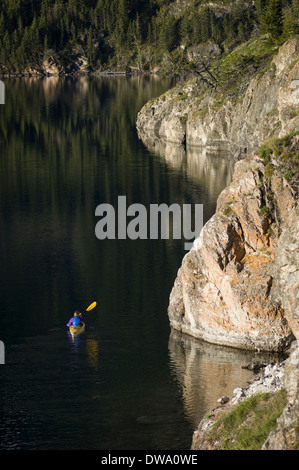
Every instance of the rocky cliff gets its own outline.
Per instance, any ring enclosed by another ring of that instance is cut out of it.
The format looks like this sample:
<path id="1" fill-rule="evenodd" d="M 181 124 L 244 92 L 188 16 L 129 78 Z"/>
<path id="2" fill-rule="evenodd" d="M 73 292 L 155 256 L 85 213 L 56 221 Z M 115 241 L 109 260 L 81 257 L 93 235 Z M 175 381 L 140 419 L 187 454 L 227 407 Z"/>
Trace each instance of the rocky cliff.
<path id="1" fill-rule="evenodd" d="M 285 43 L 271 61 L 265 66 L 260 65 L 268 58 L 266 52 L 254 61 L 252 57 L 261 49 L 266 50 L 265 44 L 259 39 L 246 44 L 222 61 L 219 66 L 222 70 L 222 75 L 228 76 L 224 91 L 219 87 L 218 91 L 208 89 L 200 79 L 191 80 L 170 90 L 157 99 L 146 104 L 139 113 L 137 119 L 137 130 L 142 139 L 152 138 L 186 145 L 231 151 L 237 159 L 253 151 L 259 143 L 274 136 L 281 136 L 299 128 L 298 104 L 299 100 L 295 89 L 299 87 L 298 79 L 299 75 L 299 38 L 295 37 Z M 232 68 L 234 63 L 243 61 L 243 65 L 236 69 Z"/>
<path id="2" fill-rule="evenodd" d="M 217 109 L 209 103 L 219 99 L 208 94 L 195 99 L 196 80 L 168 92 L 144 107 L 138 115 L 137 124 L 139 135 L 144 141 L 158 139 L 183 143 L 188 147 L 198 144 L 207 148 L 230 149 L 237 158 L 260 144 L 267 138 L 271 138 L 278 148 L 262 149 L 259 155 L 253 153 L 235 164 L 233 182 L 219 195 L 216 213 L 203 228 L 199 238 L 195 240 L 192 250 L 184 258 L 171 293 L 168 312 L 171 325 L 175 329 L 212 343 L 254 350 L 280 351 L 285 349 L 299 332 L 298 315 L 299 280 L 298 275 L 298 174 L 298 148 L 299 110 L 296 86 L 299 75 L 299 38 L 295 37 L 284 44 L 265 69 L 254 76 L 237 103 L 230 102 L 229 95 Z M 280 147 L 287 143 L 287 148 L 282 151 Z M 290 161 L 294 163 L 293 167 L 288 166 Z M 287 138 L 276 139 L 287 134 Z"/>
<path id="3" fill-rule="evenodd" d="M 216 213 L 207 223 L 190 251 L 184 258 L 171 294 L 168 313 L 172 327 L 198 338 L 214 343 L 248 349 L 280 351 L 287 347 L 292 340 L 295 333 L 299 337 L 298 322 L 298 295 L 299 291 L 298 268 L 298 253 L 299 249 L 297 192 L 293 184 L 285 179 L 280 173 L 279 163 L 268 172 L 267 164 L 258 155 L 236 163 L 233 181 L 219 196 Z M 296 135 L 293 145 L 298 142 Z"/>
<path id="4" fill-rule="evenodd" d="M 195 80 L 179 86 L 146 105 L 138 115 L 137 129 L 144 142 L 159 140 L 178 143 L 186 147 L 225 150 L 233 154 L 236 160 L 232 182 L 219 194 L 216 212 L 203 228 L 190 251 L 184 258 L 171 292 L 168 311 L 170 323 L 173 329 L 211 343 L 249 350 L 280 352 L 286 350 L 294 339 L 299 339 L 299 211 L 298 203 L 299 187 L 299 102 L 298 96 L 299 62 L 299 38 L 294 38 L 283 45 L 267 67 L 252 77 L 237 101 L 205 93 Z M 286 401 L 281 404 L 283 410 L 276 427 L 265 439 L 262 449 L 298 449 L 298 345 L 285 363 L 268 367 L 262 377 L 250 387 L 236 389 L 236 394 L 227 406 L 229 410 L 251 394 L 286 390 Z M 203 419 L 193 437 L 192 449 L 220 449 L 225 437 L 214 432 L 214 424 L 227 410 L 220 407 Z M 229 440 L 234 445 L 234 435 Z"/>
<path id="5" fill-rule="evenodd" d="M 0 64 L 0 76 L 35 76 L 39 77 L 44 76 L 62 76 L 70 74 L 73 75 L 85 75 L 90 73 L 88 65 L 88 61 L 82 50 L 75 50 L 70 53 L 67 61 L 62 59 L 57 53 L 50 49 L 42 61 L 39 65 L 32 65 L 27 67 L 23 70 L 21 72 L 13 71 L 8 67 Z"/>

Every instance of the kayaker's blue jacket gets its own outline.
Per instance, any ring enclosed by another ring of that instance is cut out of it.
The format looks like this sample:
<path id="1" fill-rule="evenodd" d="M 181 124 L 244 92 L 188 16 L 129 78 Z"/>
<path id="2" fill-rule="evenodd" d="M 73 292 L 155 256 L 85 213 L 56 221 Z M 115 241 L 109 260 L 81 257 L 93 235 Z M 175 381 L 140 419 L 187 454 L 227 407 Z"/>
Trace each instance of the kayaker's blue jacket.
<path id="1" fill-rule="evenodd" d="M 67 326 L 79 326 L 80 324 L 83 320 L 84 319 L 80 316 L 75 316 L 71 317 L 71 318 L 67 324 Z"/>

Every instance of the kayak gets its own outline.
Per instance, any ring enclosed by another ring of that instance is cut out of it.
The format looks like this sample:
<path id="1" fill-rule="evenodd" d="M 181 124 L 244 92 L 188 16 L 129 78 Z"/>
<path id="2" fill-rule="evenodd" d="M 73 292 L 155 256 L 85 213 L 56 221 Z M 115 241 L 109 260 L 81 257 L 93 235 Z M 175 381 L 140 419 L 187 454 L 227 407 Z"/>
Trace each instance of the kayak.
<path id="1" fill-rule="evenodd" d="M 82 324 L 77 326 L 69 326 L 69 331 L 73 338 L 77 337 L 79 335 L 83 332 L 84 332 L 85 328 L 85 323 Z"/>

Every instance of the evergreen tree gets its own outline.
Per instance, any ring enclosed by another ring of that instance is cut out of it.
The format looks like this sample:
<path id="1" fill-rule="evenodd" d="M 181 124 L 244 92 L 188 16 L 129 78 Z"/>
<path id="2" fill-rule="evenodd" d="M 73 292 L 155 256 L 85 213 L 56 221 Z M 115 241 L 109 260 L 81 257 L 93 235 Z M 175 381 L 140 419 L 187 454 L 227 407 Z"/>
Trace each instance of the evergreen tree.
<path id="1" fill-rule="evenodd" d="M 238 25 L 238 39 L 241 43 L 246 41 L 246 34 L 245 27 L 243 23 L 244 22 L 240 22 Z"/>
<path id="2" fill-rule="evenodd" d="M 44 52 L 47 52 L 48 48 L 48 38 L 46 33 L 44 37 L 44 41 L 43 48 Z"/>
<path id="3" fill-rule="evenodd" d="M 255 0 L 255 7 L 258 20 L 260 20 L 261 17 L 263 13 L 263 10 L 265 6 L 266 0 Z"/>
<path id="4" fill-rule="evenodd" d="M 160 26 L 159 39 L 160 47 L 163 49 L 170 51 L 175 47 L 178 46 L 178 25 L 175 17 L 170 15 L 168 15 L 163 21 L 161 25 Z"/>
<path id="5" fill-rule="evenodd" d="M 269 33 L 269 34 L 273 41 L 277 42 L 280 40 L 283 30 L 283 11 L 282 0 L 270 0 L 268 4 L 264 9 L 262 15 L 260 19 L 261 27 L 261 31 L 264 33 Z"/>
<path id="6" fill-rule="evenodd" d="M 201 42 L 204 42 L 211 38 L 212 33 L 211 30 L 211 23 L 212 25 L 211 17 L 211 12 L 209 7 L 205 7 L 200 14 L 199 19 L 201 26 Z"/>
<path id="7" fill-rule="evenodd" d="M 290 37 L 296 34 L 299 34 L 299 0 L 292 0 L 292 2 L 291 6 L 284 9 L 283 16 L 283 23 L 282 40 L 286 40 Z"/>
<path id="8" fill-rule="evenodd" d="M 128 13 L 127 4 L 126 0 L 119 0 L 117 3 L 117 13 L 116 18 L 115 33 L 114 33 L 116 41 L 116 45 L 118 50 L 122 50 L 125 46 L 126 42 L 126 35 L 128 24 Z"/>
<path id="9" fill-rule="evenodd" d="M 193 17 L 193 23 L 191 26 L 190 15 L 188 10 L 187 10 L 181 19 L 179 27 L 179 33 L 182 41 L 183 41 L 188 45 L 190 44 L 190 40 L 193 33 L 194 26 L 196 27 L 197 22 L 198 18 L 197 19 L 195 14 Z"/>
<path id="10" fill-rule="evenodd" d="M 15 66 L 19 68 L 29 65 L 35 65 L 42 60 L 44 51 L 52 49 L 63 57 L 73 53 L 80 48 L 87 55 L 90 65 L 95 67 L 99 58 L 107 64 L 110 59 L 115 66 L 121 60 L 123 64 L 128 60 L 136 61 L 136 56 L 141 65 L 145 61 L 158 63 L 162 58 L 164 52 L 174 53 L 176 48 L 183 44 L 189 46 L 212 40 L 220 44 L 236 44 L 247 40 L 254 29 L 257 21 L 261 23 L 261 33 L 268 33 L 273 40 L 279 42 L 299 33 L 299 0 L 255 0 L 254 5 L 249 6 L 239 1 L 223 0 L 229 7 L 226 12 L 217 9 L 218 0 L 210 3 L 206 0 L 183 2 L 178 10 L 175 0 L 0 0 L 0 35 L 1 45 L 0 56 L 1 64 Z"/>
<path id="11" fill-rule="evenodd" d="M 3 56 L 5 57 L 4 62 L 6 62 L 10 63 L 9 56 L 11 47 L 11 43 L 10 38 L 8 31 L 6 31 L 4 35 L 2 43 L 3 51 Z"/>
<path id="12" fill-rule="evenodd" d="M 0 17 L 0 38 L 3 38 L 5 34 L 6 31 L 5 26 L 5 20 L 4 13 L 2 10 Z"/>

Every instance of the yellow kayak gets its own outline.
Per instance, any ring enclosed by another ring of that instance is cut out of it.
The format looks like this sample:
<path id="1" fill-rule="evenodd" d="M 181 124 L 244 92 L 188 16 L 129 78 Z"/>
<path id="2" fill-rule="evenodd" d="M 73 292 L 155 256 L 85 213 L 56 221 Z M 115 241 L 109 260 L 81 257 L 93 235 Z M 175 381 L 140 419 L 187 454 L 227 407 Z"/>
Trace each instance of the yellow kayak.
<path id="1" fill-rule="evenodd" d="M 83 325 L 75 326 L 71 326 L 69 327 L 69 331 L 74 339 L 76 337 L 80 334 L 85 330 L 85 323 L 81 324 Z"/>

